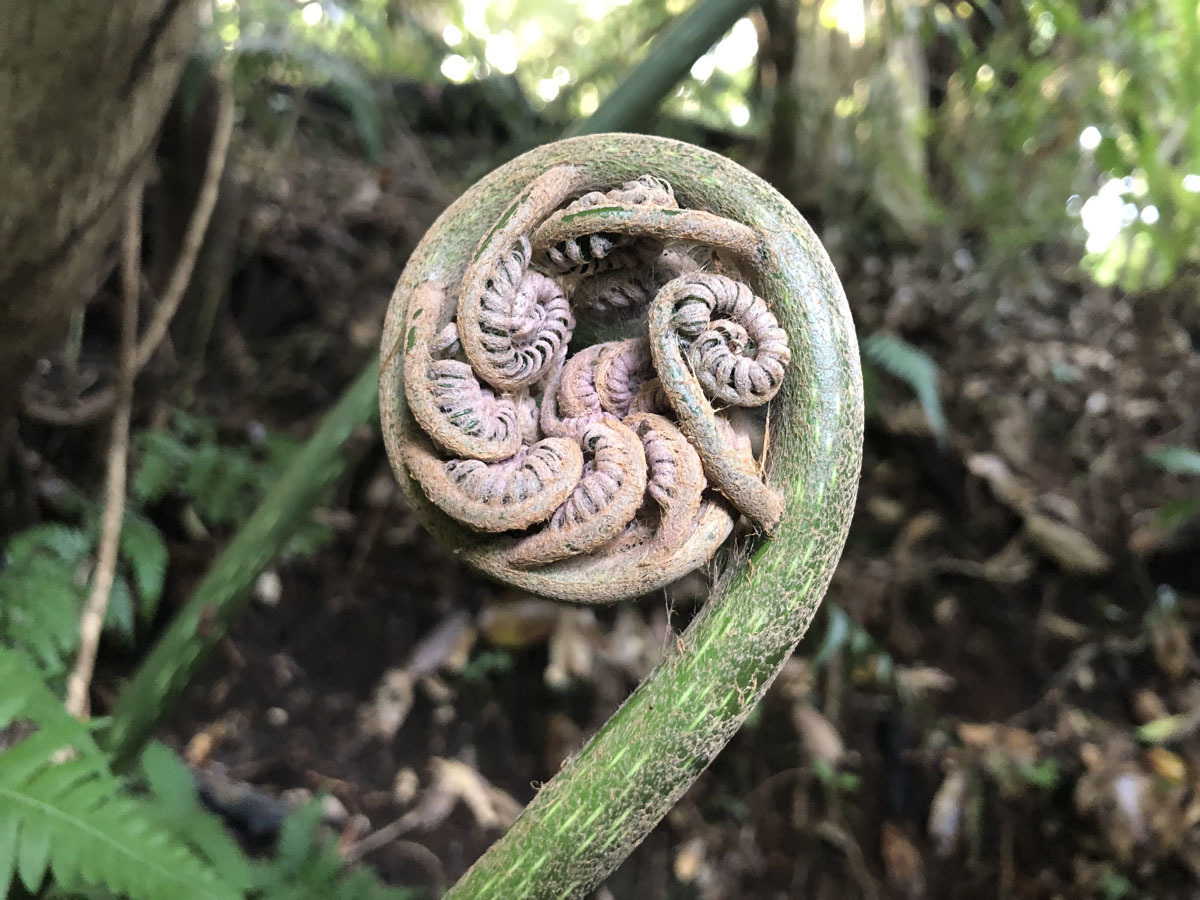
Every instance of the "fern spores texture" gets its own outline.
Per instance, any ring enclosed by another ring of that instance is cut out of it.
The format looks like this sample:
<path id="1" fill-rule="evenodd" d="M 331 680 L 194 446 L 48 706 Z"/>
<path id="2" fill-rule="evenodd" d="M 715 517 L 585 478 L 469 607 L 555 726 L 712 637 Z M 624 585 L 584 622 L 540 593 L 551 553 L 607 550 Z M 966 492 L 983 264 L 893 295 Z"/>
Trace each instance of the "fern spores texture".
<path id="1" fill-rule="evenodd" d="M 762 430 L 762 411 L 779 390 L 791 356 L 788 337 L 766 302 L 750 285 L 761 239 L 753 227 L 706 211 L 682 207 L 671 183 L 651 172 L 617 183 L 597 183 L 578 167 L 558 164 L 532 179 L 486 233 L 455 285 L 431 279 L 411 287 L 399 346 L 407 417 L 389 447 L 394 466 L 418 484 L 426 499 L 462 527 L 453 543 L 464 559 L 502 581 L 547 596 L 582 602 L 609 602 L 655 590 L 705 563 L 728 538 L 738 515 L 769 534 L 779 522 L 784 503 L 764 482 L 753 447 Z M 732 418 L 737 407 L 761 412 Z"/>

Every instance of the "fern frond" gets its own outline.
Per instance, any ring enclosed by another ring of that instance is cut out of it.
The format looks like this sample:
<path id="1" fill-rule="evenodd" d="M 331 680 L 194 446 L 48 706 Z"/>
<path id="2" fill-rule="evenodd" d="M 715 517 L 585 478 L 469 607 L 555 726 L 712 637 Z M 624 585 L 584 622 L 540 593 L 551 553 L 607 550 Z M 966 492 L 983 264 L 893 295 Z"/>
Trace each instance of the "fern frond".
<path id="1" fill-rule="evenodd" d="M 29 528 L 13 536 L 7 549 L 7 554 L 14 563 L 22 562 L 34 557 L 48 555 L 70 564 L 76 563 L 89 552 L 91 545 L 89 538 L 78 529 L 58 523 L 44 523 Z"/>
<path id="2" fill-rule="evenodd" d="M 141 772 L 155 800 L 155 811 L 165 824 L 218 870 L 226 881 L 241 891 L 249 890 L 255 882 L 257 865 L 246 858 L 237 844 L 224 829 L 216 816 L 201 806 L 192 774 L 184 763 L 167 747 L 151 741 L 141 755 Z"/>
<path id="3" fill-rule="evenodd" d="M 154 900 L 169 896 L 216 900 L 233 900 L 242 896 L 158 822 L 142 801 L 127 795 L 85 726 L 68 715 L 27 658 L 0 648 L 0 684 L 4 685 L 4 699 L 0 706 L 0 730 L 17 718 L 30 720 L 39 730 L 0 754 L 0 896 L 6 895 L 14 872 L 30 893 L 38 890 L 48 871 L 61 886 L 82 885 L 100 886 L 135 900 Z"/>
<path id="4" fill-rule="evenodd" d="M 1191 448 L 1179 446 L 1164 446 L 1147 451 L 1145 455 L 1147 460 L 1160 469 L 1170 474 L 1187 475 L 1200 475 L 1200 452 Z"/>
<path id="5" fill-rule="evenodd" d="M 133 595 L 124 576 L 117 574 L 111 587 L 109 603 L 104 621 L 106 631 L 117 636 L 128 645 L 132 645 L 135 629 Z"/>
<path id="6" fill-rule="evenodd" d="M 265 492 L 277 482 L 303 445 L 284 434 L 266 431 L 241 443 L 224 442 L 214 419 L 177 412 L 171 416 L 168 429 L 145 432 L 139 436 L 140 461 L 132 481 L 133 496 L 143 505 L 158 503 L 169 496 L 186 501 L 205 528 L 216 529 L 240 525 L 253 513 Z M 131 569 L 144 615 L 150 616 L 162 586 L 161 565 L 165 565 L 166 551 L 154 526 L 140 516 L 127 516 L 122 536 L 122 554 Z M 284 557 L 308 556 L 332 539 L 332 530 L 317 523 L 308 523 L 283 552 Z"/>
<path id="7" fill-rule="evenodd" d="M 83 531 L 53 522 L 33 527 L 12 536 L 0 565 L 0 644 L 26 651 L 39 660 L 44 671 L 51 675 L 61 673 L 78 646 L 78 620 L 84 597 L 84 586 L 80 574 L 81 565 L 90 550 L 90 543 Z"/>
<path id="8" fill-rule="evenodd" d="M 275 859 L 260 871 L 258 885 L 263 900 L 308 900 L 312 897 L 320 897 L 324 900 L 414 900 L 419 895 L 413 890 L 385 885 L 370 867 L 363 865 L 346 869 L 335 846 L 321 838 L 318 832 L 321 823 L 322 809 L 319 801 L 313 801 L 292 813 L 284 823 L 278 842 Z"/>
<path id="9" fill-rule="evenodd" d="M 138 594 L 140 614 L 144 621 L 152 619 L 162 594 L 168 560 L 168 551 L 160 532 L 146 517 L 133 510 L 126 510 L 120 536 L 120 554 L 128 564 Z"/>
<path id="10" fill-rule="evenodd" d="M 171 432 L 156 430 L 141 433 L 137 441 L 141 457 L 131 482 L 131 493 L 141 504 L 155 504 L 175 488 L 191 457 L 191 450 Z"/>
<path id="11" fill-rule="evenodd" d="M 940 371 L 936 363 L 923 351 L 897 336 L 879 333 L 866 337 L 861 344 L 863 357 L 889 374 L 904 381 L 914 390 L 921 405 L 931 430 L 940 446 L 944 447 L 948 437 L 948 425 L 942 408 L 939 384 Z"/>
<path id="12" fill-rule="evenodd" d="M 94 541 L 85 531 L 58 523 L 48 523 L 27 529 L 13 536 L 0 566 L 0 645 L 25 652 L 36 658 L 43 675 L 59 676 L 78 650 L 80 616 L 87 593 L 87 569 Z M 126 578 L 120 574 L 114 582 L 104 624 L 106 629 L 131 643 L 134 633 L 134 603 Z M 165 545 L 160 558 L 151 556 L 156 551 L 146 546 L 149 537 L 141 536 L 137 552 L 141 554 L 140 563 L 133 566 L 135 578 L 142 569 L 140 585 L 154 588 L 152 568 L 160 563 L 165 568 Z M 161 544 L 161 539 L 148 521 L 141 519 L 145 526 Z M 162 592 L 160 572 L 158 592 Z"/>

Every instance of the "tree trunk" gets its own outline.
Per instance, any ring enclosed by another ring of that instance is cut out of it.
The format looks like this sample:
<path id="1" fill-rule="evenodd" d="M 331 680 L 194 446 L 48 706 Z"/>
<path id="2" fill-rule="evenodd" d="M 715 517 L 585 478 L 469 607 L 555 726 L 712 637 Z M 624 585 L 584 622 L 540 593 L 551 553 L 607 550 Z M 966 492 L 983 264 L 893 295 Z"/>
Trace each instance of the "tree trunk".
<path id="1" fill-rule="evenodd" d="M 101 271 L 102 261 L 120 219 L 122 193 L 152 151 L 165 112 L 195 37 L 200 0 L 0 0 L 0 169 L 5 184 L 0 194 L 0 436 L 10 426 L 20 384 L 39 355 L 45 353 L 60 335 L 73 308 L 83 302 Z"/>

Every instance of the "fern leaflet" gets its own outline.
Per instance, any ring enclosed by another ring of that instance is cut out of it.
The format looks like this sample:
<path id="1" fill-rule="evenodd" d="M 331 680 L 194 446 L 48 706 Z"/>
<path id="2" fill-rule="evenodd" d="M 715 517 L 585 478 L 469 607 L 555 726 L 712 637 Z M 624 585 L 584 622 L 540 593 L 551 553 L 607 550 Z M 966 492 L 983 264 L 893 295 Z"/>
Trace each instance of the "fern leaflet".
<path id="1" fill-rule="evenodd" d="M 0 683 L 5 687 L 0 707 L 0 729 L 5 729 L 18 718 L 35 724 L 37 731 L 0 753 L 0 896 L 6 896 L 14 873 L 29 892 L 37 892 L 49 871 L 60 886 L 95 885 L 136 900 L 173 896 L 212 900 L 234 900 L 243 896 L 168 831 L 139 799 L 127 795 L 85 726 L 68 715 L 25 656 L 0 648 Z"/>
<path id="2" fill-rule="evenodd" d="M 906 382 L 916 394 L 931 430 L 940 447 L 944 447 L 948 437 L 948 425 L 942 408 L 939 385 L 939 369 L 935 361 L 920 349 L 894 335 L 875 333 L 863 340 L 861 347 L 864 358 L 893 376 Z"/>

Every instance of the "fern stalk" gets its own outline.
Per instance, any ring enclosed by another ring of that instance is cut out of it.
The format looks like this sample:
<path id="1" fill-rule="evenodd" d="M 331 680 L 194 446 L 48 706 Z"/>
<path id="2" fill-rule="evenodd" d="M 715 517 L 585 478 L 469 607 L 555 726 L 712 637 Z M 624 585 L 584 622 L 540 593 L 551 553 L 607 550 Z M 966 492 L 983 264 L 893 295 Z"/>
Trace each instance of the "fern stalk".
<path id="1" fill-rule="evenodd" d="M 640 64 L 605 99 L 591 116 L 576 123 L 566 131 L 567 137 L 621 130 L 630 126 L 641 127 L 654 112 L 663 96 L 662 85 L 672 86 L 687 74 L 694 63 L 755 5 L 755 0 L 701 0 L 691 10 L 673 21 L 653 44 Z"/>

